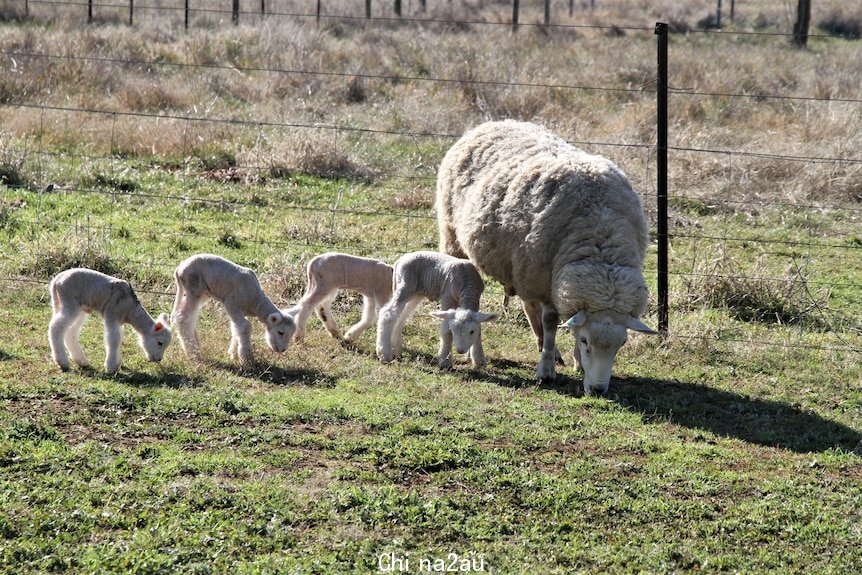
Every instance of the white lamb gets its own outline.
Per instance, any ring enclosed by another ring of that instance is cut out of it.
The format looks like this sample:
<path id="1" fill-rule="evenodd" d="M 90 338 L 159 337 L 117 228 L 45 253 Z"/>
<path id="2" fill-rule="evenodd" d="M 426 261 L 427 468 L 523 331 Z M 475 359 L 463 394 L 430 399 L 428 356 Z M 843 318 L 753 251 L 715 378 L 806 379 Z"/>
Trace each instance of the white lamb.
<path id="1" fill-rule="evenodd" d="M 266 327 L 266 340 L 272 350 L 279 353 L 285 352 L 296 329 L 295 323 L 287 312 L 279 310 L 264 293 L 254 272 L 216 255 L 199 254 L 190 257 L 179 264 L 175 272 L 176 296 L 171 317 L 178 333 L 180 342 L 187 355 L 199 360 L 201 353 L 197 324 L 202 305 L 211 298 L 221 303 L 230 319 L 232 335 L 228 350 L 230 357 L 243 363 L 251 362 L 253 358 L 251 339 L 251 325 L 246 317 L 257 317 Z"/>
<path id="2" fill-rule="evenodd" d="M 104 339 L 106 352 L 105 369 L 111 373 L 118 371 L 121 363 L 122 324 L 130 324 L 138 334 L 141 347 L 150 361 L 160 361 L 171 340 L 167 314 L 162 314 L 155 321 L 141 304 L 130 284 L 126 281 L 87 268 L 73 268 L 57 274 L 49 284 L 53 313 L 49 325 L 48 335 L 53 359 L 64 372 L 70 368 L 69 356 L 81 367 L 89 367 L 89 361 L 80 343 L 80 333 L 86 319 L 91 312 L 96 311 L 103 317 L 105 329 Z"/>
<path id="3" fill-rule="evenodd" d="M 377 335 L 377 353 L 380 360 L 386 364 L 400 355 L 403 345 L 403 327 L 415 309 L 424 298 L 439 301 L 440 309 L 430 314 L 441 320 L 438 359 L 440 367 L 449 369 L 452 365 L 451 353 L 453 342 L 458 353 L 468 353 L 474 367 L 482 367 L 486 362 L 481 340 L 481 323 L 497 319 L 498 315 L 478 312 L 480 297 L 485 287 L 477 269 L 468 261 L 435 252 L 420 251 L 406 254 L 396 261 L 394 268 L 392 297 L 380 312 Z"/>
<path id="4" fill-rule="evenodd" d="M 331 312 L 331 306 L 341 289 L 356 291 L 363 295 L 363 309 L 361 319 L 344 333 L 343 340 L 349 342 L 355 340 L 362 331 L 376 322 L 380 309 L 386 304 L 392 294 L 392 280 L 393 268 L 380 260 L 333 252 L 316 256 L 307 264 L 307 285 L 304 295 L 297 304 L 288 310 L 294 319 L 297 327 L 295 337 L 297 341 L 303 339 L 308 320 L 314 311 L 334 339 L 342 339 L 342 334 Z"/>
<path id="5" fill-rule="evenodd" d="M 507 294 L 518 294 L 542 352 L 535 376 L 540 380 L 555 380 L 555 360 L 560 357 L 556 347 L 556 331 L 562 315 L 576 338 L 575 359 L 584 371 L 584 390 L 586 394 L 606 393 L 616 352 L 627 341 L 626 329 L 655 333 L 638 319 L 647 309 L 648 293 L 641 269 L 648 240 L 647 226 L 640 199 L 621 170 L 606 158 L 586 153 L 536 124 L 512 121 L 487 122 L 466 133 L 446 154 L 439 169 L 436 204 L 440 236 L 440 250 L 458 257 L 468 257 L 479 270 L 502 283 Z"/>

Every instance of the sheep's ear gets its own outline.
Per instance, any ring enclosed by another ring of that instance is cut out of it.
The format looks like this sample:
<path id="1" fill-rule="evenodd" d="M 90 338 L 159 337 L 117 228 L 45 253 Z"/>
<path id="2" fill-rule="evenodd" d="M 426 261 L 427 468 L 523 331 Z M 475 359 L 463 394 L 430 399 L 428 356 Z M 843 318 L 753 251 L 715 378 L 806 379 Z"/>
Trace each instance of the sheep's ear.
<path id="1" fill-rule="evenodd" d="M 575 328 L 583 326 L 586 322 L 586 314 L 583 310 L 578 312 L 558 327 L 562 327 L 571 330 Z"/>
<path id="2" fill-rule="evenodd" d="M 494 321 L 499 318 L 499 314 L 492 313 L 474 312 L 474 318 L 477 322 L 482 323 L 490 321 Z"/>
<path id="3" fill-rule="evenodd" d="M 629 316 L 627 323 L 627 328 L 635 331 L 647 334 L 656 334 L 659 333 L 643 323 L 637 318 L 633 316 Z"/>
<path id="4" fill-rule="evenodd" d="M 283 320 L 283 315 L 279 312 L 272 312 L 267 318 L 268 323 L 271 325 L 275 325 Z"/>
<path id="5" fill-rule="evenodd" d="M 455 310 L 435 310 L 430 312 L 429 311 L 429 315 L 441 320 L 452 320 L 455 316 Z"/>

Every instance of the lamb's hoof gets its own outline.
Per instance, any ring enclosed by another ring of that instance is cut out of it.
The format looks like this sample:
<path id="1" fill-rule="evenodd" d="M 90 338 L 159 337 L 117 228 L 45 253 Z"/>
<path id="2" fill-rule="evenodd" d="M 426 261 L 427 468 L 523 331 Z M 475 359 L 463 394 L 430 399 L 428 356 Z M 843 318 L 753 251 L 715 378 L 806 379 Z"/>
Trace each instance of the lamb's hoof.
<path id="1" fill-rule="evenodd" d="M 449 360 L 442 360 L 437 362 L 440 369 L 447 370 L 451 370 L 453 366 L 452 362 Z"/>

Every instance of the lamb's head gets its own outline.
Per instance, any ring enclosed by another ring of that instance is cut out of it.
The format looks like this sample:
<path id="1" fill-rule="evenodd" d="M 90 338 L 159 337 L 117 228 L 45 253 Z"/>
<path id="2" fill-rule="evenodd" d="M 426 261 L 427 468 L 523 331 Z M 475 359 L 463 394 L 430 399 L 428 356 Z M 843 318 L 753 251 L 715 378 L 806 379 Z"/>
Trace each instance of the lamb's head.
<path id="1" fill-rule="evenodd" d="M 437 310 L 429 313 L 434 317 L 441 320 L 446 328 L 452 333 L 454 347 L 458 353 L 467 353 L 481 335 L 481 323 L 498 319 L 498 314 L 491 314 L 465 309 L 452 309 L 448 310 Z"/>
<path id="2" fill-rule="evenodd" d="M 267 343 L 272 350 L 278 353 L 282 353 L 286 351 L 291 340 L 296 330 L 296 324 L 290 313 L 286 309 L 268 314 L 266 321 L 266 339 Z"/>
<path id="3" fill-rule="evenodd" d="M 561 326 L 571 330 L 576 342 L 574 355 L 579 366 L 584 372 L 583 384 L 585 395 L 604 395 L 607 391 L 610 382 L 611 372 L 616 353 L 627 340 L 627 329 L 645 333 L 657 333 L 633 316 L 624 316 L 620 314 L 605 312 L 591 312 L 579 311 Z"/>
<path id="4" fill-rule="evenodd" d="M 166 313 L 162 313 L 154 323 L 147 333 L 143 334 L 139 334 L 139 343 L 149 361 L 157 362 L 161 361 L 166 350 L 171 341 L 172 336 L 168 321 L 168 317 Z"/>

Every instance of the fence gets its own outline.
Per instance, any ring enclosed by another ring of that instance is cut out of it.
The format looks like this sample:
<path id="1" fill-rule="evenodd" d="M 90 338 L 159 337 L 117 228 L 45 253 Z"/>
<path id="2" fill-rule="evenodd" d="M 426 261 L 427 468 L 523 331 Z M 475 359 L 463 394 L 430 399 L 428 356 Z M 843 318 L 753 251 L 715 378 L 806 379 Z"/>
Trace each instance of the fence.
<path id="1" fill-rule="evenodd" d="M 555 31 L 581 40 L 593 30 L 599 43 L 621 30 L 634 36 L 656 35 L 656 55 L 640 69 L 655 71 L 626 86 L 566 81 L 504 80 L 467 74 L 445 77 L 427 73 L 366 72 L 211 62 L 27 51 L 5 48 L 1 55 L 9 70 L 52 63 L 82 72 L 103 68 L 144 69 L 157 78 L 171 73 L 212 74 L 221 83 L 225 74 L 270 76 L 290 83 L 300 76 L 310 86 L 330 80 L 348 84 L 347 100 L 363 101 L 363 83 L 379 83 L 384 87 L 425 84 L 469 98 L 480 115 L 503 116 L 511 105 L 504 100 L 507 91 L 568 103 L 596 92 L 623 103 L 616 108 L 655 106 L 654 125 L 619 140 L 579 138 L 577 132 L 562 134 L 578 146 L 608 155 L 623 167 L 643 195 L 657 234 L 646 270 L 654 283 L 659 327 L 677 337 L 704 338 L 689 322 L 673 323 L 697 306 L 729 305 L 741 320 L 800 325 L 799 330 L 834 333 L 813 344 L 809 339 L 789 340 L 787 335 L 757 334 L 773 346 L 820 345 L 827 349 L 859 352 L 860 273 L 835 274 L 835 268 L 862 259 L 857 224 L 862 216 L 862 159 L 852 153 L 828 155 L 759 152 L 746 148 L 672 144 L 675 108 L 704 106 L 690 101 L 792 105 L 862 107 L 862 100 L 839 95 L 792 95 L 739 90 L 699 91 L 674 84 L 673 50 L 668 53 L 669 27 L 662 24 L 652 28 L 558 26 Z M 62 104 L 31 101 L 8 90 L 0 111 L 6 118 L 30 115 L 30 126 L 6 142 L 6 157 L 26 157 L 34 175 L 22 187 L 42 189 L 57 177 L 58 166 L 72 163 L 91 176 L 56 185 L 53 192 L 87 194 L 95 204 L 138 201 L 173 206 L 190 222 L 201 212 L 224 223 L 216 233 L 191 228 L 167 232 L 177 250 L 252 245 L 264 256 L 279 250 L 300 261 L 322 250 L 337 249 L 391 259 L 405 250 L 434 248 L 437 239 L 430 202 L 437 159 L 462 131 L 460 125 L 399 127 L 395 121 L 360 126 L 345 116 L 326 122 L 292 119 L 258 119 L 207 112 L 197 114 Z M 202 173 L 206 181 L 246 183 L 251 192 L 229 188 L 215 193 L 201 183 L 201 194 L 163 194 L 157 186 L 145 189 L 122 173 L 131 169 L 128 159 L 145 155 L 165 158 L 166 171 Z M 18 225 L 32 226 L 38 243 L 76 235 L 121 248 L 122 221 L 81 215 L 73 229 L 60 229 L 36 215 L 33 220 L 18 220 Z M 848 191 L 840 200 L 818 201 L 809 196 L 770 197 L 745 188 L 769 181 L 768 171 L 783 181 L 799 166 L 812 173 L 799 178 L 814 185 L 837 185 Z M 334 204 L 316 203 L 310 185 L 303 188 L 303 173 L 315 173 L 336 187 Z M 690 193 L 683 187 L 691 180 L 683 166 L 707 167 L 713 177 L 706 193 Z M 56 138 L 54 126 L 76 125 L 74 137 L 91 142 L 87 152 Z M 721 326 L 706 337 L 745 342 L 748 337 L 735 326 Z M 153 275 L 168 276 L 175 262 L 131 260 L 135 268 L 157 268 Z M 286 158 L 280 157 L 274 144 L 287 132 L 302 134 Z M 272 233 L 263 223 L 275 213 L 290 214 L 291 228 Z M 395 168 L 374 156 L 395 148 L 411 168 Z M 210 141 L 244 141 L 245 150 L 230 152 L 200 145 Z M 314 13 L 281 13 L 275 16 L 305 27 Z M 282 187 L 299 186 L 301 194 L 278 189 L 279 198 L 260 198 L 274 180 Z M 145 153 L 129 132 L 159 134 Z M 4 192 L 7 212 L 16 195 L 16 184 L 8 182 Z M 757 291 L 784 302 L 743 301 Z M 48 278 L 9 273 L 6 283 Z M 476 23 L 453 20 L 444 24 L 455 29 Z M 390 25 L 391 20 L 370 18 L 370 26 Z M 768 224 L 757 221 L 759 210 L 767 214 Z M 770 34 L 765 41 L 785 41 L 783 36 Z M 349 228 L 361 228 L 360 234 L 347 234 Z M 385 237 L 369 232 L 385 228 Z M 827 171 L 830 181 L 817 183 Z"/>

